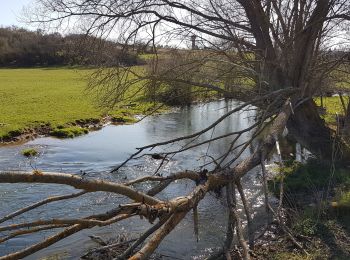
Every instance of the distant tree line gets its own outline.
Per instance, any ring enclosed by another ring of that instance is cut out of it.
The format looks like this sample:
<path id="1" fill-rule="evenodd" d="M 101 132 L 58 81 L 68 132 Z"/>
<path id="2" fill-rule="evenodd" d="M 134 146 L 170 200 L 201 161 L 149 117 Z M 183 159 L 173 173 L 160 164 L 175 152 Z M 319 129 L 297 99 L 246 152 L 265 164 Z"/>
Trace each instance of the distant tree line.
<path id="1" fill-rule="evenodd" d="M 7 67 L 51 66 L 72 65 L 104 65 L 108 66 L 119 65 L 135 65 L 143 62 L 138 59 L 138 53 L 144 50 L 141 43 L 136 49 L 110 41 L 80 34 L 71 34 L 64 36 L 58 33 L 45 34 L 40 30 L 34 32 L 25 29 L 14 27 L 9 27 L 5 28 L 0 28 L 0 66 Z"/>

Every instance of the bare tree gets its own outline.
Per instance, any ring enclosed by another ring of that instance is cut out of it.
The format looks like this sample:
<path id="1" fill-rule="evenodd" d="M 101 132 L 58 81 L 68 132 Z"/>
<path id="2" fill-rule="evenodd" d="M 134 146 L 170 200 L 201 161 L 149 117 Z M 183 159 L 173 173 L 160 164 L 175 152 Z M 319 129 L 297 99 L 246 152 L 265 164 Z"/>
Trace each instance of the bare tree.
<path id="1" fill-rule="evenodd" d="M 298 141 L 322 158 L 331 158 L 332 134 L 320 118 L 311 97 L 319 92 L 320 86 L 327 83 L 332 71 L 348 60 L 348 55 L 334 59 L 327 58 L 327 50 L 346 35 L 349 23 L 349 5 L 348 1 L 243 1 L 113 1 L 62 1 L 39 1 L 39 16 L 36 21 L 64 24 L 82 22 L 87 32 L 97 35 L 112 35 L 114 30 L 120 31 L 119 38 L 129 44 L 140 38 L 153 45 L 166 37 L 174 42 L 183 40 L 194 34 L 198 35 L 198 45 L 208 50 L 197 55 L 190 61 L 191 73 L 197 74 L 193 81 L 176 75 L 174 77 L 160 70 L 161 66 L 154 65 L 147 77 L 159 82 L 180 82 L 224 92 L 223 79 L 231 79 L 241 77 L 252 80 L 252 92 L 257 96 L 274 90 L 292 87 L 299 90 L 298 99 L 309 99 L 295 111 L 295 115 L 288 123 L 288 127 Z M 236 85 L 228 88 L 232 91 L 240 91 L 241 97 L 235 93 L 230 96 L 242 99 L 246 88 L 240 88 Z M 215 67 L 217 71 L 211 75 L 207 73 L 210 67 Z M 127 90 L 118 84 L 120 90 Z M 348 158 L 348 150 L 343 155 Z M 178 68 L 178 64 L 169 71 Z M 225 81 L 229 86 L 233 82 Z M 247 99 L 252 95 L 248 92 Z"/>
<path id="2" fill-rule="evenodd" d="M 233 241 L 233 231 L 235 229 L 244 260 L 250 258 L 248 248 L 233 194 L 236 187 L 244 205 L 248 224 L 252 222 L 240 180 L 249 170 L 265 162 L 285 128 L 304 146 L 321 158 L 332 159 L 332 148 L 335 140 L 341 145 L 343 159 L 350 158 L 350 151 L 340 138 L 331 131 L 320 117 L 313 99 L 330 77 L 333 70 L 348 62 L 346 55 L 330 60 L 327 50 L 343 34 L 349 24 L 350 2 L 345 0 L 296 0 L 292 1 L 282 0 L 249 1 L 233 0 L 178 1 L 158 0 L 154 1 L 142 0 L 118 1 L 98 0 L 91 1 L 83 0 L 74 1 L 66 0 L 39 0 L 35 16 L 31 16 L 33 21 L 53 25 L 79 24 L 88 34 L 104 37 L 118 31 L 119 41 L 124 41 L 127 47 L 141 38 L 153 47 L 159 42 L 170 40 L 171 44 L 176 44 L 193 35 L 197 35 L 199 51 L 181 50 L 179 54 L 187 57 L 171 63 L 160 55 L 155 57 L 146 74 L 138 74 L 128 67 L 102 68 L 93 75 L 90 87 L 96 91 L 104 104 L 114 106 L 118 100 L 127 98 L 130 86 L 144 81 L 139 91 L 149 86 L 159 91 L 155 86 L 168 85 L 212 91 L 246 102 L 230 111 L 206 128 L 193 134 L 139 148 L 120 168 L 130 160 L 147 154 L 148 150 L 185 140 L 189 141 L 209 131 L 230 115 L 253 105 L 260 109 L 255 122 L 246 129 L 206 140 L 198 144 L 189 144 L 179 149 L 171 151 L 166 150 L 162 155 L 163 159 L 186 150 L 227 137 L 232 137 L 230 148 L 210 163 L 215 166 L 210 172 L 179 172 L 166 177 L 148 176 L 124 184 L 95 180 L 89 180 L 72 175 L 36 171 L 32 173 L 6 172 L 0 174 L 0 183 L 34 182 L 70 185 L 84 191 L 67 197 L 78 196 L 85 192 L 106 191 L 120 194 L 129 198 L 131 202 L 103 214 L 77 219 L 49 219 L 0 227 L 0 231 L 15 230 L 2 241 L 30 232 L 39 232 L 45 229 L 60 228 L 65 229 L 42 242 L 0 259 L 17 259 L 33 253 L 83 229 L 106 225 L 135 216 L 143 216 L 152 223 L 159 221 L 123 253 L 120 258 L 145 259 L 152 254 L 167 234 L 171 232 L 190 210 L 194 210 L 208 192 L 227 186 L 226 196 L 230 210 L 228 224 L 227 239 L 222 251 L 216 256 L 225 256 L 229 259 Z M 165 201 L 160 200 L 155 196 L 177 179 L 188 179 L 196 182 L 197 186 L 190 194 Z M 260 133 L 267 129 L 267 133 L 250 157 L 239 162 L 240 156 Z M 298 248 L 303 249 L 280 219 L 279 212 L 266 205 L 267 209 L 273 214 L 291 240 Z M 156 183 L 150 191 L 143 193 L 129 186 L 148 181 Z M 49 199 L 4 217 L 2 222 L 50 201 Z M 242 144 L 237 143 L 238 138 L 247 131 L 253 131 L 252 139 Z M 248 227 L 250 249 L 253 249 L 254 235 Z"/>

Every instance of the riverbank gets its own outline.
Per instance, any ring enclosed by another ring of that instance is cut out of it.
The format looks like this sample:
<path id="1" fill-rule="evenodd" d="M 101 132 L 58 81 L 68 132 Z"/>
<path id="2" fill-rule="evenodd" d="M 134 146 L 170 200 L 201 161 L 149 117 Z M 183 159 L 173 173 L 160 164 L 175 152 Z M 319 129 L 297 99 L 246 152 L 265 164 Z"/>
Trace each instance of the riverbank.
<path id="1" fill-rule="evenodd" d="M 135 97 L 135 100 L 128 101 L 120 104 L 117 109 L 107 111 L 99 107 L 92 95 L 86 92 L 87 76 L 93 72 L 93 69 L 64 67 L 59 68 L 53 67 L 48 68 L 4 69 L 0 69 L 0 80 L 1 84 L 0 93 L 0 144 L 5 144 L 23 142 L 42 135 L 47 136 L 54 136 L 62 138 L 70 138 L 84 134 L 92 130 L 100 129 L 104 125 L 109 123 L 122 124 L 136 122 L 135 115 L 148 114 L 153 108 L 155 103 L 145 102 L 139 97 Z"/>
<path id="2" fill-rule="evenodd" d="M 92 73 L 93 69 L 78 67 L 49 67 L 43 68 L 0 69 L 0 80 L 1 84 L 0 93 L 0 144 L 24 142 L 40 136 L 54 136 L 62 138 L 70 138 L 85 134 L 89 131 L 99 129 L 104 125 L 110 123 L 134 123 L 136 115 L 147 114 L 153 109 L 154 103 L 145 102 L 142 93 L 127 102 L 120 103 L 117 109 L 107 111 L 99 106 L 93 96 L 86 92 L 87 76 Z M 326 111 L 324 117 L 327 123 L 335 123 L 335 113 L 342 113 L 341 100 L 337 97 L 323 98 Z M 132 68 L 141 71 L 144 67 L 136 66 Z M 315 99 L 318 104 L 321 100 Z"/>
<path id="3" fill-rule="evenodd" d="M 147 89 L 143 88 L 140 81 L 131 86 L 125 95 L 131 96 L 120 102 L 114 109 L 107 109 L 108 105 L 99 103 L 96 99 L 96 91 L 87 92 L 88 77 L 95 71 L 91 68 L 75 67 L 47 67 L 45 68 L 20 68 L 12 69 L 6 68 L 0 69 L 0 79 L 1 83 L 0 94 L 0 145 L 20 143 L 28 141 L 40 136 L 52 136 L 60 138 L 71 138 L 85 134 L 90 131 L 100 129 L 107 124 L 127 124 L 137 122 L 136 116 L 147 115 L 157 112 L 162 112 L 170 110 L 161 100 L 150 102 L 147 98 Z M 193 103 L 216 100 L 217 96 L 212 93 L 206 95 L 199 93 L 190 101 Z M 139 74 L 144 73 L 145 66 L 132 66 L 131 70 Z M 162 92 L 162 98 L 168 97 Z"/>
<path id="4" fill-rule="evenodd" d="M 60 138 L 72 138 L 86 134 L 92 131 L 100 130 L 103 127 L 108 124 L 113 124 L 117 125 L 124 124 L 131 124 L 137 122 L 136 116 L 143 115 L 149 111 L 140 111 L 135 109 L 127 112 L 122 112 L 116 115 L 108 115 L 100 118 L 96 118 L 78 119 L 72 122 L 65 123 L 61 125 L 53 125 L 49 122 L 40 124 L 32 127 L 31 126 L 9 131 L 0 137 L 0 145 L 17 144 L 23 143 L 34 139 L 40 136 L 50 136 Z"/>
<path id="5" fill-rule="evenodd" d="M 350 259 L 350 182 L 349 169 L 341 165 L 332 165 L 312 159 L 305 164 L 293 162 L 287 162 L 285 169 L 286 173 L 283 179 L 284 192 L 283 199 L 285 221 L 294 236 L 308 253 L 306 256 L 303 252 L 298 251 L 285 234 L 276 228 L 269 233 L 270 239 L 264 238 L 268 243 L 262 243 L 258 248 L 257 252 L 262 258 L 273 259 Z M 279 175 L 269 182 L 269 189 L 275 196 L 279 196 L 280 190 L 281 177 Z"/>

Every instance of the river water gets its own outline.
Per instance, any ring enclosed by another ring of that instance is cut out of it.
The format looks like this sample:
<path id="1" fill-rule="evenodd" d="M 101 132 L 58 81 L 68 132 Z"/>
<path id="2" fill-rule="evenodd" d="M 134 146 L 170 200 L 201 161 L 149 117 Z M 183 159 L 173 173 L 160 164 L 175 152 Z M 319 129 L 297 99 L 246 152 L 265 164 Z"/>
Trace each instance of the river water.
<path id="1" fill-rule="evenodd" d="M 219 117 L 238 105 L 237 101 L 221 101 L 189 106 L 169 113 L 149 117 L 136 124 L 116 126 L 108 125 L 102 129 L 77 138 L 64 140 L 47 137 L 39 138 L 22 145 L 6 146 L 0 148 L 0 170 L 26 170 L 39 169 L 45 171 L 65 172 L 79 174 L 81 170 L 87 172 L 87 178 L 100 178 L 120 182 L 153 173 L 160 162 L 147 157 L 130 162 L 117 173 L 110 173 L 111 169 L 122 162 L 140 146 L 161 141 L 195 132 L 207 126 Z M 197 242 L 194 234 L 192 213 L 189 214 L 163 242 L 156 251 L 167 259 L 201 259 L 222 245 L 226 229 L 226 213 L 224 199 L 210 193 L 199 205 L 199 241 Z M 151 225 L 135 217 L 108 227 L 85 230 L 34 254 L 26 259 L 39 259 L 50 256 L 57 257 L 53 259 L 76 259 L 95 244 L 89 239 L 88 235 L 98 235 L 107 239 L 124 233 L 129 237 L 135 237 Z M 118 195 L 96 192 L 63 202 L 55 202 L 0 225 L 30 221 L 35 219 L 64 218 L 84 216 L 104 212 L 127 201 Z M 0 217 L 49 196 L 76 192 L 73 188 L 61 185 L 27 184 L 0 184 Z M 196 169 L 210 160 L 206 155 L 217 156 L 225 152 L 232 137 L 176 155 L 160 171 L 164 176 L 184 169 Z M 213 137 L 242 129 L 254 123 L 254 109 L 234 114 L 215 127 L 214 131 L 209 131 L 193 141 L 199 143 L 210 137 Z M 245 176 L 243 184 L 254 212 L 254 222 L 257 229 L 264 223 L 261 186 L 255 169 Z M 38 242 L 52 234 L 50 231 L 38 234 L 18 237 L 0 245 L 0 256 L 12 252 Z M 164 200 L 189 193 L 193 187 L 193 183 L 186 181 L 179 181 L 166 189 L 158 196 Z M 31 147 L 38 149 L 41 155 L 33 159 L 24 158 L 21 154 L 22 150 Z M 243 142 L 249 138 L 249 132 L 240 138 L 238 142 Z M 250 148 L 241 157 L 244 158 L 250 154 Z M 168 149 L 175 149 L 180 146 L 169 146 Z M 150 188 L 144 186 L 140 189 Z"/>

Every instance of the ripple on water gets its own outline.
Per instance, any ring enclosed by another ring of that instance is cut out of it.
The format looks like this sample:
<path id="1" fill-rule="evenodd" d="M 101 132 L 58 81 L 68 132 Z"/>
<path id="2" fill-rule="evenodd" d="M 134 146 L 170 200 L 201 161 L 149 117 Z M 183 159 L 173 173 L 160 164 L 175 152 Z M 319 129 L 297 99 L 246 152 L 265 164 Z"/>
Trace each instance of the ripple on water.
<path id="1" fill-rule="evenodd" d="M 86 172 L 86 178 L 100 178 L 112 181 L 123 182 L 146 175 L 154 173 L 160 164 L 160 160 L 154 160 L 149 156 L 131 161 L 117 173 L 110 173 L 111 169 L 120 164 L 134 152 L 136 147 L 192 133 L 204 128 L 226 112 L 231 107 L 237 106 L 237 102 L 218 101 L 203 105 L 198 105 L 180 109 L 175 112 L 148 118 L 134 125 L 116 126 L 109 125 L 100 130 L 78 138 L 62 140 L 53 138 L 40 138 L 23 145 L 8 146 L 0 148 L 0 170 L 25 170 L 40 169 L 46 171 L 67 172 L 78 174 L 82 171 Z M 173 258 L 177 257 L 181 259 L 201 259 L 221 246 L 226 230 L 225 226 L 227 214 L 225 207 L 225 199 L 218 198 L 214 195 L 210 195 L 201 201 L 198 207 L 199 219 L 199 240 L 197 244 L 194 233 L 193 215 L 191 211 L 159 247 L 158 251 Z M 30 213 L 22 216 L 16 220 L 21 222 L 33 220 L 39 217 L 45 219 L 55 217 L 73 217 L 86 216 L 99 212 L 103 212 L 129 201 L 119 195 L 100 192 L 83 195 L 77 199 L 68 200 L 63 203 L 56 202 L 37 209 Z M 136 217 L 107 227 L 85 230 L 33 255 L 26 259 L 38 259 L 46 255 L 63 254 L 62 259 L 76 259 L 88 248 L 94 246 L 87 235 L 98 234 L 104 237 L 110 237 L 124 233 L 134 237 L 151 225 L 144 220 Z M 62 194 L 73 193 L 75 189 L 62 185 L 26 184 L 18 184 L 12 185 L 0 184 L 0 200 L 1 216 L 49 196 Z M 162 167 L 159 173 L 165 176 L 184 169 L 197 169 L 201 164 L 210 161 L 206 154 L 216 156 L 224 152 L 231 140 L 227 139 L 216 143 L 199 147 L 170 158 Z M 201 142 L 207 138 L 242 129 L 252 123 L 252 117 L 255 111 L 246 111 L 229 117 L 226 121 L 217 126 L 215 130 L 204 134 L 195 140 L 165 147 L 171 150 Z M 263 204 L 260 181 L 256 178 L 256 171 L 253 171 L 244 178 L 243 183 L 250 203 L 255 210 L 254 215 L 258 224 L 265 223 L 259 210 Z M 28 235 L 11 240 L 0 246 L 0 253 L 4 254 L 17 250 L 48 237 L 53 232 L 46 232 L 39 235 Z M 168 199 L 189 193 L 194 187 L 194 183 L 183 181 L 178 181 L 157 195 L 162 199 Z M 22 156 L 20 152 L 27 147 L 37 148 L 40 154 L 39 158 L 29 159 Z M 151 188 L 151 183 L 135 186 L 143 191 Z M 249 135 L 245 134 L 239 141 L 244 142 Z M 248 150 L 243 156 L 250 155 Z M 150 152 L 161 152 L 156 149 Z"/>

